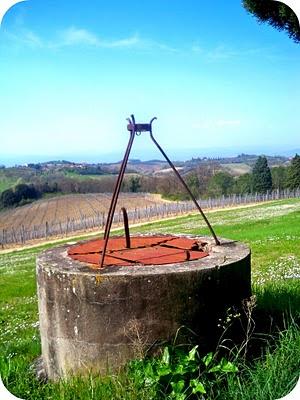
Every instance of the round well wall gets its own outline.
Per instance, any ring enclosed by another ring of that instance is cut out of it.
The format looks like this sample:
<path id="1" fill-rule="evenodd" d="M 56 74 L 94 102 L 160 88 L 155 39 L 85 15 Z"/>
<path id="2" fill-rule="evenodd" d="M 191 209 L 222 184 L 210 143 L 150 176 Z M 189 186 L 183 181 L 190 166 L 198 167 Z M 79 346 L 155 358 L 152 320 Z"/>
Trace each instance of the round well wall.
<path id="1" fill-rule="evenodd" d="M 250 262 L 250 249 L 245 245 L 238 242 L 221 239 L 221 246 L 216 246 L 211 239 L 205 237 L 189 236 L 193 239 L 207 242 L 208 256 L 200 259 L 161 265 L 148 265 L 110 266 L 100 270 L 87 264 L 71 258 L 68 254 L 69 244 L 45 251 L 37 258 L 37 271 L 40 329 L 42 345 L 42 356 L 45 370 L 49 379 L 56 379 L 74 374 L 86 374 L 92 372 L 105 374 L 122 366 L 129 360 L 140 355 L 143 351 L 172 339 L 181 326 L 186 326 L 199 335 L 199 342 L 209 343 L 214 336 L 219 315 L 230 305 L 239 304 L 241 300 L 251 295 Z"/>

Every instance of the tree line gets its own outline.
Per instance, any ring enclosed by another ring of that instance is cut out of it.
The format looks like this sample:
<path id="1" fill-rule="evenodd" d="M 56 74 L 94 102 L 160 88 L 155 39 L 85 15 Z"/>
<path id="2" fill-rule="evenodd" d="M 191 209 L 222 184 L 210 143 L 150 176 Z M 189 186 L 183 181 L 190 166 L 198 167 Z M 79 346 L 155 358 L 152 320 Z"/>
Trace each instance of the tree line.
<path id="1" fill-rule="evenodd" d="M 238 177 L 234 177 L 228 173 L 220 170 L 220 165 L 214 162 L 201 165 L 184 175 L 184 179 L 196 198 L 206 198 L 234 194 L 265 193 L 274 189 L 293 189 L 300 188 L 300 157 L 297 153 L 288 167 L 281 166 L 269 168 L 267 159 L 264 155 L 259 157 L 250 173 L 246 173 Z M 0 198 L 0 208 L 22 205 L 46 195 L 77 193 L 111 193 L 114 189 L 117 175 L 109 175 L 103 176 L 99 179 L 88 178 L 82 179 L 67 176 L 63 174 L 54 173 L 44 176 L 35 176 L 29 184 L 20 184 L 1 193 Z M 136 192 L 159 193 L 166 198 L 176 200 L 186 200 L 190 198 L 178 180 L 173 174 L 166 173 L 161 175 L 147 175 L 129 174 L 125 177 L 122 187 L 122 192 Z"/>
<path id="2" fill-rule="evenodd" d="M 42 196 L 32 184 L 29 185 L 21 183 L 12 188 L 6 190 L 1 193 L 0 198 L 0 208 L 6 208 L 18 205 L 18 206 L 23 205 L 34 200 L 36 200 Z"/>
<path id="3" fill-rule="evenodd" d="M 185 180 L 195 197 L 201 198 L 225 196 L 232 194 L 238 194 L 263 193 L 276 189 L 280 190 L 300 188 L 300 157 L 297 153 L 288 167 L 280 166 L 274 167 L 270 169 L 266 156 L 260 156 L 255 163 L 251 172 L 242 175 L 238 177 L 234 177 L 230 174 L 224 171 L 214 170 L 213 166 L 197 169 L 185 176 Z M 162 186 L 161 193 L 167 197 L 182 200 L 187 197 L 181 186 L 178 182 L 172 185 L 172 179 L 169 179 L 168 183 Z"/>

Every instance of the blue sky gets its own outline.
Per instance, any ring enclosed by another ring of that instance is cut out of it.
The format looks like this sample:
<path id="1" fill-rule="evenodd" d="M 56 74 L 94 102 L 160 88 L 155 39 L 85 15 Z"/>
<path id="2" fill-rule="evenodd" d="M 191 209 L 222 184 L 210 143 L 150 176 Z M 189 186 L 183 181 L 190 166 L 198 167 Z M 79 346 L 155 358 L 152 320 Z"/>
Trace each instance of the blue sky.
<path id="1" fill-rule="evenodd" d="M 154 116 L 159 117 L 154 126 L 154 134 L 173 159 L 182 159 L 210 154 L 236 154 L 241 151 L 273 154 L 288 150 L 299 149 L 300 59 L 300 47 L 289 39 L 287 35 L 257 21 L 244 10 L 240 0 L 217 0 L 213 2 L 198 0 L 107 1 L 29 0 L 11 8 L 4 17 L 0 31 L 0 163 L 33 161 L 62 157 L 79 161 L 91 161 L 114 160 L 120 158 L 127 142 L 126 119 L 133 112 L 139 122 L 146 122 Z M 158 157 L 146 134 L 136 138 L 132 157 L 143 159 Z"/>

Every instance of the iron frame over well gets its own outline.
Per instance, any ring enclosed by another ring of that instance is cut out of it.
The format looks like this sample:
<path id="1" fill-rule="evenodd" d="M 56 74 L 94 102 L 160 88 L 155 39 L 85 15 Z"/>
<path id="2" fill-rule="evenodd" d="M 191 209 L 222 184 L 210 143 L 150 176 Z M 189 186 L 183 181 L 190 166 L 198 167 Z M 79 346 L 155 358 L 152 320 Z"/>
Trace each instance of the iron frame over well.
<path id="1" fill-rule="evenodd" d="M 152 127 L 152 122 L 158 118 L 153 117 L 149 123 L 136 123 L 134 115 L 131 115 L 131 118 L 127 118 L 128 122 L 127 128 L 130 133 L 129 141 L 122 161 L 118 177 L 115 186 L 111 201 L 107 219 L 104 232 L 104 244 L 99 266 L 103 268 L 112 224 L 115 211 L 119 195 L 125 172 L 131 150 L 135 136 L 139 135 L 143 132 L 149 132 L 151 139 L 160 152 L 164 157 L 191 198 L 207 225 L 214 239 L 216 245 L 220 245 L 220 242 L 207 218 L 195 197 L 175 167 L 162 148 L 153 136 Z M 125 233 L 126 239 L 126 247 L 130 249 L 130 239 L 127 214 L 124 208 L 122 210 L 124 218 Z"/>

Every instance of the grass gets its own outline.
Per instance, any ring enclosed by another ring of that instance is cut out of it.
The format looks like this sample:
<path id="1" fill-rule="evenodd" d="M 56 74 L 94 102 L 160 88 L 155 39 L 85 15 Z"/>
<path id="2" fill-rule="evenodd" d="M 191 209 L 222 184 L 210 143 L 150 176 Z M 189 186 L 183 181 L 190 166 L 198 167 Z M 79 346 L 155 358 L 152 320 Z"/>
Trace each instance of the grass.
<path id="1" fill-rule="evenodd" d="M 4 172 L 0 170 L 0 193 L 12 187 L 21 182 L 22 179 L 21 178 L 13 177 L 6 176 Z"/>
<path id="2" fill-rule="evenodd" d="M 80 174 L 75 172 L 71 172 L 69 171 L 64 173 L 66 177 L 76 179 L 82 181 L 89 179 L 103 180 L 103 178 L 112 177 L 116 176 L 112 174 Z"/>
<path id="3" fill-rule="evenodd" d="M 297 382 L 300 370 L 299 366 L 300 352 L 300 340 L 299 327 L 292 323 L 287 330 L 280 333 L 276 348 L 272 349 L 271 347 L 267 348 L 263 357 L 250 366 L 242 365 L 243 371 L 240 376 L 229 376 L 226 389 L 218 388 L 215 392 L 216 397 L 225 400 L 254 400 L 272 400 L 282 398 L 293 389 Z"/>
<path id="4" fill-rule="evenodd" d="M 210 213 L 209 218 L 218 235 L 248 243 L 252 250 L 252 270 L 253 290 L 257 297 L 257 305 L 253 313 L 255 328 L 253 335 L 253 354 L 246 358 L 232 349 L 225 356 L 232 359 L 239 369 L 238 373 L 228 374 L 220 379 L 214 376 L 203 379 L 203 383 L 206 390 L 205 399 L 277 399 L 288 393 L 296 382 L 300 369 L 300 337 L 299 326 L 300 304 L 300 200 L 293 199 L 249 207 Z M 35 275 L 35 258 L 38 253 L 53 244 L 0 255 L 0 372 L 3 381 L 10 391 L 20 398 L 29 399 L 154 399 L 180 399 L 157 383 L 148 385 L 149 379 L 146 364 L 159 361 L 144 360 L 137 364 L 133 364 L 120 374 L 102 378 L 96 377 L 80 378 L 54 383 L 41 384 L 34 376 L 31 365 L 40 353 Z M 159 232 L 201 234 L 208 232 L 197 214 L 150 224 L 133 229 L 132 232 Z M 224 332 L 231 338 L 231 328 Z M 190 398 L 201 398 L 200 394 Z M 238 340 L 235 348 L 238 352 Z M 235 323 L 240 324 L 240 318 Z"/>

